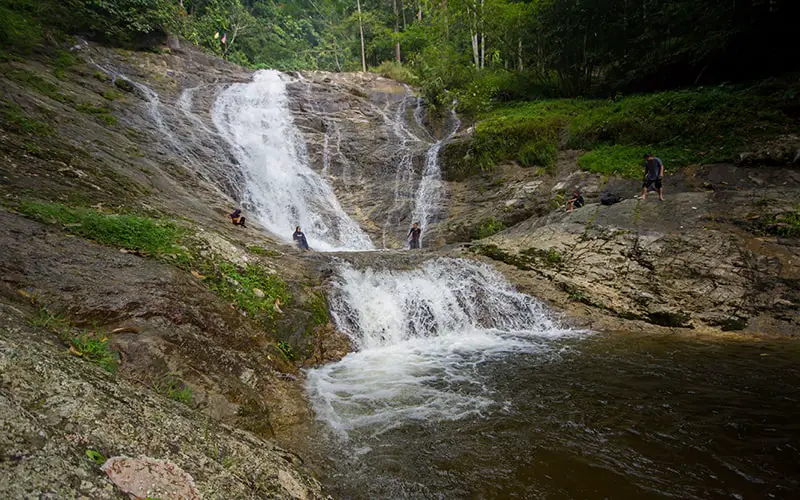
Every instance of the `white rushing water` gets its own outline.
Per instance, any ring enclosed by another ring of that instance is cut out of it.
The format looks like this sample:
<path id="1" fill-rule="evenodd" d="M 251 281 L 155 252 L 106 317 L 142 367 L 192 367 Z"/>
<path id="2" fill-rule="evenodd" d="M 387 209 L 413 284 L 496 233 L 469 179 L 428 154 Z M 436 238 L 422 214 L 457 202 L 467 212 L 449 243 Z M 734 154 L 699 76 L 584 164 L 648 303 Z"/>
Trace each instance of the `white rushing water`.
<path id="1" fill-rule="evenodd" d="M 412 213 L 412 221 L 418 223 L 422 233 L 420 240 L 424 238 L 429 225 L 437 220 L 441 207 L 444 191 L 444 185 L 442 179 L 439 158 L 439 154 L 443 144 L 453 137 L 460 127 L 460 121 L 457 116 L 454 105 L 451 111 L 452 129 L 444 136 L 430 147 L 425 155 L 425 162 L 422 176 L 416 193 L 414 207 Z"/>
<path id="2" fill-rule="evenodd" d="M 513 352 L 538 352 L 549 347 L 544 341 L 573 333 L 556 327 L 537 300 L 516 291 L 490 266 L 469 260 L 443 258 L 424 263 L 420 269 L 405 271 L 357 270 L 347 264 L 341 266 L 339 279 L 330 298 L 331 312 L 337 327 L 351 338 L 357 349 L 338 362 L 308 371 L 308 389 L 317 415 L 344 437 L 354 430 L 376 435 L 411 421 L 457 419 L 480 412 L 496 402 L 482 390 L 482 379 L 473 372 L 476 365 Z"/>
<path id="3" fill-rule="evenodd" d="M 280 238 L 289 241 L 296 225 L 302 227 L 312 248 L 323 251 L 346 250 L 369 250 L 374 248 L 368 236 L 342 209 L 331 188 L 322 177 L 308 166 L 304 144 L 292 120 L 284 78 L 277 70 L 257 71 L 252 82 L 232 85 L 220 93 L 212 108 L 212 118 L 218 130 L 229 144 L 243 171 L 245 178 L 245 202 L 248 209 L 265 228 Z"/>

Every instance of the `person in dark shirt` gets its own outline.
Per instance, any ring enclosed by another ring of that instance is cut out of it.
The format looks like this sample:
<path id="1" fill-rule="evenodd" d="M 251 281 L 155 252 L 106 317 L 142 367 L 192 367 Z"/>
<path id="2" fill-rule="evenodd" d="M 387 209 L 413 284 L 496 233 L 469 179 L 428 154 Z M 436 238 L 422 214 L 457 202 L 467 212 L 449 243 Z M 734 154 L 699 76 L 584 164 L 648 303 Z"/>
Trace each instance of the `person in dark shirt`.
<path id="1" fill-rule="evenodd" d="M 664 201 L 662 185 L 662 180 L 664 173 L 664 167 L 662 161 L 658 158 L 649 153 L 644 155 L 644 178 L 642 188 L 642 200 L 646 200 L 646 196 L 649 189 L 653 187 L 657 190 L 660 201 Z"/>
<path id="2" fill-rule="evenodd" d="M 299 249 L 304 250 L 310 250 L 306 237 L 299 226 L 297 226 L 295 231 L 293 234 L 293 239 L 296 243 Z"/>
<path id="3" fill-rule="evenodd" d="M 573 194 L 571 199 L 567 201 L 567 211 L 570 212 L 575 208 L 579 208 L 585 205 L 584 199 L 578 190 L 574 190 Z"/>
<path id="4" fill-rule="evenodd" d="M 247 227 L 246 224 L 246 218 L 241 215 L 241 211 L 239 208 L 235 208 L 229 215 L 233 224 L 243 227 Z"/>
<path id="5" fill-rule="evenodd" d="M 421 230 L 419 227 L 418 223 L 413 223 L 412 227 L 409 231 L 407 238 L 410 237 L 410 249 L 420 249 L 420 240 Z"/>

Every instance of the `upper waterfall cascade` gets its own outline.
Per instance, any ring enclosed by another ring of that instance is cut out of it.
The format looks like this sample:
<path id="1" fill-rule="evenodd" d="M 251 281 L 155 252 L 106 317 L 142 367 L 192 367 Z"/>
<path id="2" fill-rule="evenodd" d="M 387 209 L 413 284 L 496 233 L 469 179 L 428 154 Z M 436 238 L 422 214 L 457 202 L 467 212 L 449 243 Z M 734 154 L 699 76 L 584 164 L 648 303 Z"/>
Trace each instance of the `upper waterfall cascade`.
<path id="1" fill-rule="evenodd" d="M 212 109 L 212 117 L 215 125 L 230 146 L 244 173 L 246 206 L 257 220 L 268 230 L 282 239 L 290 241 L 295 226 L 301 226 L 314 249 L 323 251 L 350 250 L 370 250 L 374 247 L 368 236 L 342 209 L 331 187 L 322 177 L 309 167 L 304 144 L 294 124 L 288 104 L 285 76 L 274 70 L 263 70 L 256 73 L 250 83 L 233 84 L 220 93 Z"/>

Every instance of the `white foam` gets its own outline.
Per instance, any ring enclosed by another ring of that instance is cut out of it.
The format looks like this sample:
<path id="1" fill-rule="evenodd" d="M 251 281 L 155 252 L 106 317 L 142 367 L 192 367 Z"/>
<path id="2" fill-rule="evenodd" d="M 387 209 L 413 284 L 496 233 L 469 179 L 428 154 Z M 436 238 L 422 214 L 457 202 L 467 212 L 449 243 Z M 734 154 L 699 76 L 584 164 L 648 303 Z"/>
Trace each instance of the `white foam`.
<path id="1" fill-rule="evenodd" d="M 340 277 L 330 298 L 331 311 L 338 328 L 352 338 L 359 351 L 349 354 L 339 362 L 311 370 L 307 374 L 308 389 L 317 415 L 343 436 L 357 429 L 376 435 L 411 421 L 457 419 L 480 413 L 495 403 L 476 370 L 480 364 L 510 353 L 538 353 L 551 350 L 548 340 L 576 333 L 555 326 L 537 300 L 515 291 L 492 267 L 473 261 L 458 259 L 439 259 L 423 264 L 420 269 L 407 271 L 358 270 L 345 263 L 340 269 Z"/>

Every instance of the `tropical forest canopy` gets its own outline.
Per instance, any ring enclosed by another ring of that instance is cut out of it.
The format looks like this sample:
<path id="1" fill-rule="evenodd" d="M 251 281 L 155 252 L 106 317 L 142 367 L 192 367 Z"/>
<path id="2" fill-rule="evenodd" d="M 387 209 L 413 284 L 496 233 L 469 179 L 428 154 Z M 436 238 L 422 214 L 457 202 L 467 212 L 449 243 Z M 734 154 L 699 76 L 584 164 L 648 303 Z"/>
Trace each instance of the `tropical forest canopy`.
<path id="1" fill-rule="evenodd" d="M 54 29 L 122 45 L 145 46 L 171 33 L 238 63 L 254 67 L 348 71 L 371 68 L 420 86 L 433 105 L 457 98 L 467 110 L 481 111 L 489 102 L 547 96 L 607 95 L 623 92 L 745 80 L 797 69 L 795 24 L 796 0 L 288 0 L 281 2 L 271 0 L 0 0 L 0 13 L 4 20 L 0 42 L 28 50 Z"/>

